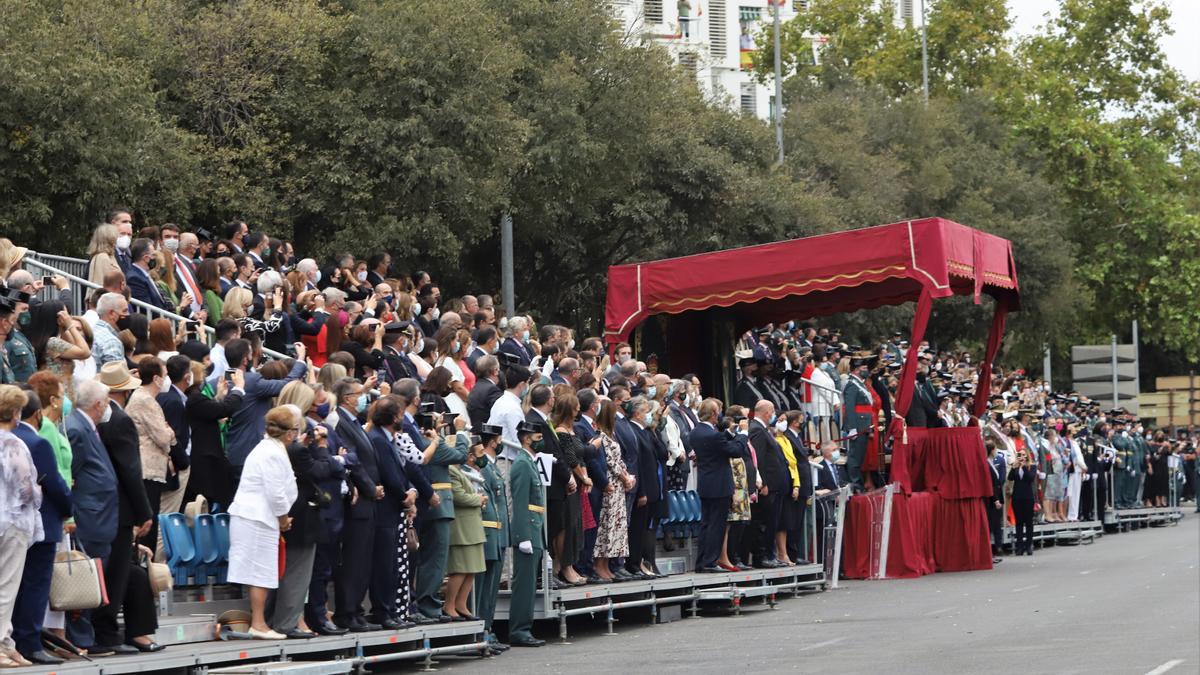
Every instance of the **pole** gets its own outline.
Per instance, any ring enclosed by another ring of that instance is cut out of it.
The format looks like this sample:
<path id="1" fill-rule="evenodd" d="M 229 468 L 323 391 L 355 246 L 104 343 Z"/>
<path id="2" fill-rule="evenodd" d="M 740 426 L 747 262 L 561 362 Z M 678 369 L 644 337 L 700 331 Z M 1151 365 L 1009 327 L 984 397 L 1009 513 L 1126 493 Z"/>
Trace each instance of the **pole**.
<path id="1" fill-rule="evenodd" d="M 512 219 L 510 214 L 506 212 L 501 215 L 501 242 L 502 284 L 503 304 L 506 316 L 511 317 L 515 315 L 515 301 L 513 259 L 513 240 Z"/>
<path id="2" fill-rule="evenodd" d="M 770 0 L 774 10 L 774 64 L 775 108 L 774 112 L 776 137 L 778 152 L 778 165 L 782 165 L 784 161 L 783 114 L 783 103 L 781 65 L 781 21 L 779 4 L 783 0 Z"/>
<path id="3" fill-rule="evenodd" d="M 1052 385 L 1052 369 L 1051 351 L 1049 345 L 1045 346 L 1043 365 L 1043 378 L 1045 382 Z"/>
<path id="4" fill-rule="evenodd" d="M 925 0 L 921 0 L 921 32 L 922 54 L 922 71 L 923 95 L 924 103 L 928 106 L 929 96 L 928 54 L 927 49 L 927 36 L 926 21 Z"/>
<path id="5" fill-rule="evenodd" d="M 1119 408 L 1119 384 L 1118 365 L 1117 342 L 1117 337 L 1114 333 L 1111 337 L 1111 356 L 1112 378 L 1112 404 L 1114 409 Z"/>
<path id="6" fill-rule="evenodd" d="M 1138 322 L 1135 318 L 1132 322 L 1132 339 L 1134 354 L 1134 402 L 1136 403 L 1140 394 L 1140 366 L 1139 343 L 1139 327 Z"/>

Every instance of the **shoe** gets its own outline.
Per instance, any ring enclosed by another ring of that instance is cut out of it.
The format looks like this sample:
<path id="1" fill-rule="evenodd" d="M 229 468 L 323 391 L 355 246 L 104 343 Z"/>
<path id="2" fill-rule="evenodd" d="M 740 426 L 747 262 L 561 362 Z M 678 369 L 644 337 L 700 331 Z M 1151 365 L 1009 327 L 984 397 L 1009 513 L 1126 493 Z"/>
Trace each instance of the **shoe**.
<path id="1" fill-rule="evenodd" d="M 152 653 L 162 651 L 165 647 L 156 642 L 152 641 L 145 644 L 134 641 L 130 641 L 125 644 L 134 648 L 138 651 L 144 653 Z"/>
<path id="2" fill-rule="evenodd" d="M 352 623 L 348 626 L 349 632 L 354 633 L 359 633 L 383 630 L 381 625 L 360 620 Z"/>
<path id="3" fill-rule="evenodd" d="M 669 536 L 664 536 L 662 544 L 664 551 L 671 552 L 675 550 L 676 546 L 672 537 L 668 535 Z"/>
<path id="4" fill-rule="evenodd" d="M 138 654 L 140 651 L 136 648 L 122 644 L 112 645 L 111 648 L 113 654 L 118 656 Z"/>
<path id="5" fill-rule="evenodd" d="M 282 640 L 286 639 L 286 636 L 273 630 L 260 631 L 251 627 L 248 632 L 252 639 L 271 640 Z"/>
<path id="6" fill-rule="evenodd" d="M 86 648 L 86 652 L 89 657 L 102 657 L 111 656 L 116 653 L 112 646 L 95 644 L 90 647 Z"/>
<path id="7" fill-rule="evenodd" d="M 436 617 L 430 617 L 435 619 L 438 623 L 450 623 L 453 619 L 448 615 L 443 613 Z"/>
<path id="8" fill-rule="evenodd" d="M 298 629 L 291 629 L 281 632 L 287 639 L 311 639 L 317 637 L 317 633 Z"/>
<path id="9" fill-rule="evenodd" d="M 349 631 L 345 628 L 341 628 L 330 621 L 326 620 L 323 624 L 317 626 L 315 632 L 321 635 L 328 636 L 339 636 L 344 635 Z"/>
<path id="10" fill-rule="evenodd" d="M 440 615 L 439 620 L 444 623 L 449 622 L 461 622 L 466 621 L 465 617 L 457 615 L 449 615 L 444 613 Z"/>
<path id="11" fill-rule="evenodd" d="M 998 557 L 994 557 L 992 561 L 993 564 L 999 564 L 1004 561 L 1003 560 L 1003 559 Z"/>
<path id="12" fill-rule="evenodd" d="M 417 625 L 429 625 L 437 623 L 439 622 L 437 620 L 419 613 L 414 613 L 411 618 L 412 622 Z"/>
<path id="13" fill-rule="evenodd" d="M 619 582 L 624 581 L 632 577 L 631 573 L 623 568 L 619 567 L 614 570 L 611 570 L 611 573 L 614 579 Z"/>
<path id="14" fill-rule="evenodd" d="M 607 583 L 607 581 L 600 577 L 596 575 L 590 575 L 585 578 L 585 582 L 590 585 L 596 585 L 600 584 Z"/>
<path id="15" fill-rule="evenodd" d="M 389 630 L 399 630 L 401 623 L 391 618 L 386 618 L 379 622 L 382 629 Z"/>
<path id="16" fill-rule="evenodd" d="M 718 563 L 717 566 L 726 572 L 738 572 L 739 568 L 734 565 L 726 565 Z"/>
<path id="17" fill-rule="evenodd" d="M 15 649 L 3 649 L 3 655 L 13 662 L 16 666 L 23 667 L 32 665 L 31 661 L 27 659 Z"/>
<path id="18" fill-rule="evenodd" d="M 754 568 L 753 567 L 737 561 L 734 565 L 738 571 L 748 571 Z"/>
<path id="19" fill-rule="evenodd" d="M 467 612 L 468 613 L 463 613 L 459 615 L 465 621 L 476 621 L 480 620 L 478 617 Z"/>
<path id="20" fill-rule="evenodd" d="M 723 573 L 725 570 L 719 566 L 714 565 L 696 569 L 697 573 Z"/>
<path id="21" fill-rule="evenodd" d="M 22 655 L 28 663 L 39 665 L 58 665 L 62 663 L 66 663 L 65 659 L 57 657 L 43 650 L 37 650 L 37 651 Z"/>
<path id="22" fill-rule="evenodd" d="M 753 565 L 753 568 L 758 569 L 773 569 L 774 566 L 771 561 L 763 561 L 759 562 L 755 562 Z"/>
<path id="23" fill-rule="evenodd" d="M 546 641 L 534 638 L 520 638 L 518 639 L 512 639 L 510 642 L 511 646 L 516 647 L 543 647 Z"/>
<path id="24" fill-rule="evenodd" d="M 806 559 L 801 558 L 794 561 L 793 560 L 793 564 L 797 566 L 808 565 L 812 564 L 812 562 Z"/>

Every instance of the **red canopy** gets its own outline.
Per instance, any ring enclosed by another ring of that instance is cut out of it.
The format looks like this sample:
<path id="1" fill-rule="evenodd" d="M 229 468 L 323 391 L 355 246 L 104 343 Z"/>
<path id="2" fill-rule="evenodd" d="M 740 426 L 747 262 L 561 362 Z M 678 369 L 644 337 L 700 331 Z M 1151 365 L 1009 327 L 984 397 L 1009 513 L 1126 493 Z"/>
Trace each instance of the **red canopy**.
<path id="1" fill-rule="evenodd" d="M 812 237 L 669 259 L 610 267 L 606 308 L 605 337 L 610 343 L 627 340 L 632 330 L 650 315 L 729 307 L 740 329 L 767 323 L 917 301 L 925 290 L 932 299 L 956 294 L 976 296 L 985 291 L 1013 310 L 1020 300 L 1010 241 L 947 220 L 929 218 Z"/>

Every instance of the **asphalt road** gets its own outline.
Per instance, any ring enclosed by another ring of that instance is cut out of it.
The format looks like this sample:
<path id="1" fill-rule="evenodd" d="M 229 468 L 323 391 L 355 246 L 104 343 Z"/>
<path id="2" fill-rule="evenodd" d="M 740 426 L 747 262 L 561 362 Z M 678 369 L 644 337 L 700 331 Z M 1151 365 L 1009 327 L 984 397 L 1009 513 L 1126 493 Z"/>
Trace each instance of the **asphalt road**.
<path id="1" fill-rule="evenodd" d="M 737 617 L 708 611 L 702 618 L 655 626 L 643 624 L 645 614 L 633 614 L 617 627 L 618 637 L 603 637 L 602 622 L 584 617 L 570 623 L 571 645 L 555 643 L 556 625 L 538 625 L 539 636 L 552 641 L 540 649 L 516 649 L 491 659 L 442 658 L 439 671 L 467 673 L 655 673 L 776 673 L 789 672 L 957 674 L 994 672 L 1117 674 L 1199 673 L 1200 664 L 1200 516 L 1190 513 L 1178 526 L 1105 536 L 1092 545 L 1045 548 L 1031 557 L 1009 557 L 992 572 L 937 574 L 918 579 L 843 583 L 843 588 L 784 601 L 774 610 L 752 605 Z"/>

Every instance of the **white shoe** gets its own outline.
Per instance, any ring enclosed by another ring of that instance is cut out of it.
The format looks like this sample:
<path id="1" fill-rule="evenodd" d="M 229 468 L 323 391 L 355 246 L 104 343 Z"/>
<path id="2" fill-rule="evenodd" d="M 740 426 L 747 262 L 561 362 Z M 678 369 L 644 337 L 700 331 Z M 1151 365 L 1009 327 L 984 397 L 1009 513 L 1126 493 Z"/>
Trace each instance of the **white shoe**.
<path id="1" fill-rule="evenodd" d="M 269 629 L 266 631 L 261 631 L 251 628 L 248 633 L 253 639 L 272 640 L 285 640 L 286 636 L 273 630 Z"/>

